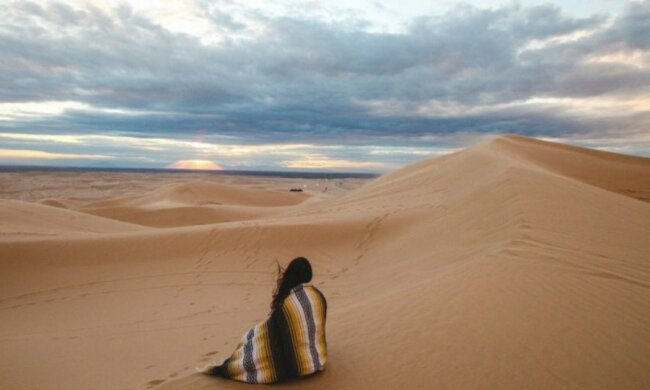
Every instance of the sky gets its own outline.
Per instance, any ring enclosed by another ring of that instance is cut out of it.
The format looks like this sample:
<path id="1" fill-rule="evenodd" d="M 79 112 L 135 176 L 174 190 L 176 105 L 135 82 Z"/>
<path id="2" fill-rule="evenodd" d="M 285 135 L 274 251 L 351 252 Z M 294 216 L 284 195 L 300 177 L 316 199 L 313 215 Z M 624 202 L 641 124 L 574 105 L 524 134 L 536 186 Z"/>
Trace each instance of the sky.
<path id="1" fill-rule="evenodd" d="M 443 155 L 502 133 L 512 133 L 616 152 L 650 157 L 650 1 L 595 0 L 589 1 L 420 1 L 336 0 L 322 1 L 192 0 L 98 1 L 0 0 L 0 165 L 16 165 L 156 168 L 197 166 L 239 170 L 387 172 L 422 159 Z"/>

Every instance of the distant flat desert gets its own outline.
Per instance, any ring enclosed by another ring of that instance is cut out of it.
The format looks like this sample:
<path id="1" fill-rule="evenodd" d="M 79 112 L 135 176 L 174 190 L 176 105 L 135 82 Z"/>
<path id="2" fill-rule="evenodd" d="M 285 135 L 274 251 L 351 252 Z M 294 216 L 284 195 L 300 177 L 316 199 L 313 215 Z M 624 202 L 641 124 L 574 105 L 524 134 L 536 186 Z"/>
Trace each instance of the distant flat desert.
<path id="1" fill-rule="evenodd" d="M 297 255 L 311 259 L 315 284 L 328 299 L 327 336 L 329 359 L 323 373 L 275 386 L 314 389 L 650 389 L 650 159 L 592 150 L 506 134 L 446 156 L 424 160 L 374 179 L 312 179 L 182 173 L 28 171 L 0 173 L 0 389 L 122 390 L 151 389 L 252 389 L 251 385 L 195 374 L 195 368 L 229 357 L 244 331 L 267 316 L 278 264 L 285 265 Z"/>

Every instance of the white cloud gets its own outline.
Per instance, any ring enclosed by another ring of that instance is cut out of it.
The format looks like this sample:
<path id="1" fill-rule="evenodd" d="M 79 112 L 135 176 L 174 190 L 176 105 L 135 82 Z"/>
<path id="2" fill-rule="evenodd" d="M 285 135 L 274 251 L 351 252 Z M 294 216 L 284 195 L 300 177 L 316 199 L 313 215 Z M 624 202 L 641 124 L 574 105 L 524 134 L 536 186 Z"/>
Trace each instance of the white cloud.
<path id="1" fill-rule="evenodd" d="M 285 161 L 281 164 L 286 168 L 299 169 L 323 169 L 327 170 L 336 169 L 352 169 L 375 170 L 385 170 L 391 166 L 385 163 L 372 161 L 357 161 L 346 159 L 336 159 L 320 154 L 308 154 L 299 159 Z"/>
<path id="2" fill-rule="evenodd" d="M 50 116 L 54 116 L 59 115 L 70 109 L 85 109 L 89 107 L 86 103 L 74 101 L 45 101 L 37 102 L 12 102 L 0 103 L 0 120 L 6 120 L 4 121 L 14 120 L 21 117 Z"/>
<path id="3" fill-rule="evenodd" d="M 65 159 L 86 159 L 97 160 L 112 159 L 115 157 L 111 156 L 98 154 L 59 153 L 56 153 L 38 150 L 28 150 L 6 149 L 0 149 L 0 159 L 22 159 L 37 160 L 44 159 L 48 160 Z"/>

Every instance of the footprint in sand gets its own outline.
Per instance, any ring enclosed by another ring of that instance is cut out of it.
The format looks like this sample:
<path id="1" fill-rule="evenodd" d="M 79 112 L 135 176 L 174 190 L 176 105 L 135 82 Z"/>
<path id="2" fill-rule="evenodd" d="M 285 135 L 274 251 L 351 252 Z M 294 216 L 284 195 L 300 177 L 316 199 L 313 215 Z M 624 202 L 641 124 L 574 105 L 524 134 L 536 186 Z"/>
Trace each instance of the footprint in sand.
<path id="1" fill-rule="evenodd" d="M 148 382 L 149 387 L 155 386 L 160 384 L 166 381 L 163 379 L 156 379 Z"/>

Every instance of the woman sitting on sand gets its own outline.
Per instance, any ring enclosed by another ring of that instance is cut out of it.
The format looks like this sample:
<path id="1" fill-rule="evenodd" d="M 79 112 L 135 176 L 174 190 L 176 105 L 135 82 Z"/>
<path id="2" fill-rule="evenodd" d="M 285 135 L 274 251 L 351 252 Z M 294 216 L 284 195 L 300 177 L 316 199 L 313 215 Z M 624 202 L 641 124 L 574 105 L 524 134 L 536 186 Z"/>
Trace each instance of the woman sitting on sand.
<path id="1" fill-rule="evenodd" d="M 309 261 L 301 256 L 291 262 L 284 272 L 280 269 L 277 285 L 271 305 L 271 313 L 265 321 L 256 325 L 245 334 L 232 355 L 220 365 L 207 367 L 202 373 L 250 383 L 275 383 L 286 379 L 307 375 L 323 370 L 327 357 L 325 333 L 325 327 L 327 303 L 322 293 L 313 286 L 304 284 L 312 279 L 312 270 Z"/>

